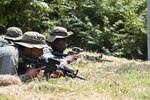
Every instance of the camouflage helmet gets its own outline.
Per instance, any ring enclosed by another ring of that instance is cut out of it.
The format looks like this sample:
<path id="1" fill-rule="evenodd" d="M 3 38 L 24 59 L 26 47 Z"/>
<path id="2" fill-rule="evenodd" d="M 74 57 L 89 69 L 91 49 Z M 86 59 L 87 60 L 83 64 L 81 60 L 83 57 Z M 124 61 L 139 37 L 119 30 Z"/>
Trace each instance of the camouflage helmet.
<path id="1" fill-rule="evenodd" d="M 74 33 L 70 31 L 68 32 L 66 28 L 58 26 L 56 27 L 54 27 L 51 31 L 48 38 L 47 37 L 46 41 L 51 42 L 52 42 L 57 38 L 66 38 L 73 34 Z"/>
<path id="2" fill-rule="evenodd" d="M 37 32 L 31 31 L 27 31 L 29 32 L 25 32 L 20 42 L 15 42 L 15 44 L 21 45 L 25 47 L 32 48 L 39 48 L 39 49 L 43 48 L 47 46 L 45 40 L 45 36 Z"/>
<path id="3" fill-rule="evenodd" d="M 17 27 L 9 27 L 6 31 L 6 35 L 1 36 L 3 37 L 3 38 L 15 41 L 21 40 L 23 34 L 21 29 Z"/>

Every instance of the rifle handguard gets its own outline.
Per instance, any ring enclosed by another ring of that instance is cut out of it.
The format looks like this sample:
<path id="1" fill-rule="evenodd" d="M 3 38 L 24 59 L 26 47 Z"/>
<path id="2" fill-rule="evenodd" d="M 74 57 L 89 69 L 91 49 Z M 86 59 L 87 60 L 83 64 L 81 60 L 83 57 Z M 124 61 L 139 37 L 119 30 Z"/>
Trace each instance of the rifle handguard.
<path id="1" fill-rule="evenodd" d="M 63 66 L 63 68 L 69 72 L 74 73 L 74 69 L 72 67 L 68 66 Z"/>

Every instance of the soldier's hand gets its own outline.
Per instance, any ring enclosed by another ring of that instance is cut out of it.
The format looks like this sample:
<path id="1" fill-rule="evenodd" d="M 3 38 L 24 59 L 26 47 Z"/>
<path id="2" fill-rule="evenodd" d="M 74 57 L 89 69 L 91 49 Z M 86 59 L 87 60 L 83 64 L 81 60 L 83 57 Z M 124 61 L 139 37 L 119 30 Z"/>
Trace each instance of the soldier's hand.
<path id="1" fill-rule="evenodd" d="M 28 79 L 35 77 L 36 77 L 40 70 L 44 69 L 46 67 L 44 66 L 45 67 L 35 68 L 30 69 L 25 73 L 25 77 Z"/>
<path id="2" fill-rule="evenodd" d="M 75 55 L 70 55 L 65 57 L 64 59 L 69 63 L 70 63 L 77 60 L 80 56 L 80 54 L 73 54 Z"/>
<path id="3" fill-rule="evenodd" d="M 56 70 L 55 72 L 54 70 L 50 76 L 52 78 L 61 78 L 59 77 L 64 76 L 64 73 L 60 70 Z"/>

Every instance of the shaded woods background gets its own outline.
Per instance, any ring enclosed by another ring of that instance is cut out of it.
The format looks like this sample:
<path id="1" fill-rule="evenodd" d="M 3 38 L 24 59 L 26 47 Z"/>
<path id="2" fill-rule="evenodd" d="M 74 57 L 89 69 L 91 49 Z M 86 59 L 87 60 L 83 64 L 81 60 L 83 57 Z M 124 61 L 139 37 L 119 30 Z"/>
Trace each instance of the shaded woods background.
<path id="1" fill-rule="evenodd" d="M 0 0 L 0 24 L 6 28 L 10 26 L 16 26 L 22 28 L 23 32 L 31 30 L 37 31 L 41 33 L 47 35 L 50 30 L 53 26 L 57 26 L 59 25 L 65 27 L 70 31 L 74 31 L 74 36 L 70 37 L 69 42 L 70 46 L 78 46 L 86 50 L 90 50 L 116 56 L 125 57 L 132 59 L 147 59 L 147 48 L 146 25 L 146 0 L 79 0 L 81 1 L 75 0 Z M 0 35 L 6 32 L 1 31 Z"/>

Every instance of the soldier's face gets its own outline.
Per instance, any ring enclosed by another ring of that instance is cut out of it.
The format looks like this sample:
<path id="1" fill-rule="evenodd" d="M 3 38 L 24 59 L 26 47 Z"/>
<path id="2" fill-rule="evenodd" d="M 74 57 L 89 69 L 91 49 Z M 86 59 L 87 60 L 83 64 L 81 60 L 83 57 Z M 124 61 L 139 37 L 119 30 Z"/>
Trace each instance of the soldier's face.
<path id="1" fill-rule="evenodd" d="M 27 57 L 37 58 L 43 54 L 43 50 L 42 49 L 34 48 L 28 48 L 24 47 L 23 49 L 24 53 L 24 55 L 29 56 Z"/>
<path id="2" fill-rule="evenodd" d="M 58 50 L 61 52 L 62 52 L 66 49 L 67 45 L 67 39 L 65 38 L 60 38 L 56 39 L 53 43 L 53 46 Z"/>

